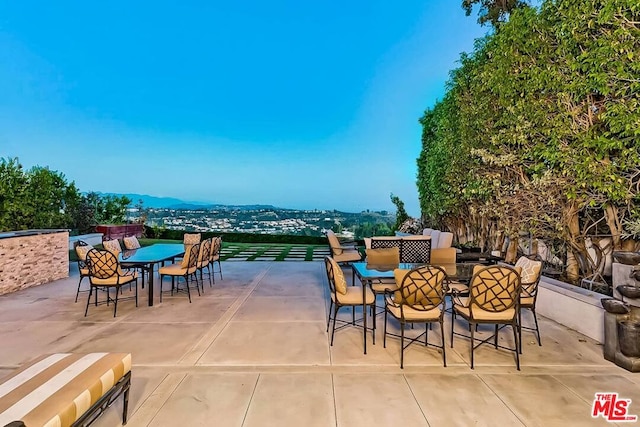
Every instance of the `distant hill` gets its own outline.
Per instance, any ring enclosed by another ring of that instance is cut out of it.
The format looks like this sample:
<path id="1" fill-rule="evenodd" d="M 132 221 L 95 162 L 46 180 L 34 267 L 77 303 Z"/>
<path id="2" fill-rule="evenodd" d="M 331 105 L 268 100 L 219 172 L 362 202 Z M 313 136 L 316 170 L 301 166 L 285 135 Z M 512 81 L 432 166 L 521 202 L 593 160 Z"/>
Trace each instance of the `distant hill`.
<path id="1" fill-rule="evenodd" d="M 185 201 L 180 199 L 167 197 L 159 197 L 147 195 L 130 193 L 123 194 L 115 193 L 99 193 L 106 195 L 125 196 L 132 200 L 133 205 L 137 204 L 139 200 L 142 200 L 143 206 L 150 208 L 161 208 L 184 209 L 191 209 L 207 207 L 213 205 L 212 203 Z"/>
<path id="2" fill-rule="evenodd" d="M 141 194 L 129 193 L 122 194 L 118 193 L 98 193 L 98 194 L 118 196 L 125 196 L 132 200 L 132 205 L 137 204 L 139 200 L 142 200 L 143 206 L 147 208 L 174 209 L 188 210 L 207 209 L 224 209 L 247 210 L 272 209 L 283 209 L 270 205 L 262 205 L 258 204 L 244 205 L 228 205 L 212 202 L 205 202 L 187 201 L 175 198 L 167 197 L 159 197 Z"/>

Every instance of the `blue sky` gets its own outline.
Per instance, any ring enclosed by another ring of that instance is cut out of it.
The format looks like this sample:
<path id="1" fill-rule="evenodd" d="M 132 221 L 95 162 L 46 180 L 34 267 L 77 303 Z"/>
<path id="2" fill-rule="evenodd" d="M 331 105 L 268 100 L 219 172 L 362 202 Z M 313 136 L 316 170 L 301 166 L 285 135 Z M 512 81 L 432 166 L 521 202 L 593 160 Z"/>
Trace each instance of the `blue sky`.
<path id="1" fill-rule="evenodd" d="M 26 0 L 0 3 L 0 157 L 18 157 L 24 166 L 42 165 L 62 172 L 83 191 L 138 193 L 232 204 L 270 203 L 282 207 L 352 210 L 394 209 L 388 194 L 399 194 L 411 215 L 419 215 L 415 162 L 420 150 L 419 116 L 444 93 L 444 84 L 461 51 L 471 51 L 474 39 L 485 34 L 473 16 L 466 17 L 458 0 L 404 0 L 400 2 L 366 0 L 310 2 L 297 0 L 247 1 L 62 1 L 52 2 Z"/>

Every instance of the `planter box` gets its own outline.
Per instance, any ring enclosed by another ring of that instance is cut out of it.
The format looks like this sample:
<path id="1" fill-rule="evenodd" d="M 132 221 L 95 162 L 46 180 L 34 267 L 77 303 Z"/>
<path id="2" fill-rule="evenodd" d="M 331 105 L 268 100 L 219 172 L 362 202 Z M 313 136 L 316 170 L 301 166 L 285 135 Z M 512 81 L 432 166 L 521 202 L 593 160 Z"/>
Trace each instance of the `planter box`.
<path id="1" fill-rule="evenodd" d="M 606 295 L 601 294 L 574 286 L 560 281 L 543 276 L 540 282 L 536 307 L 536 312 L 565 326 L 575 330 L 599 342 L 604 344 L 604 317 L 605 311 L 600 302 Z M 541 333 L 544 341 L 544 332 Z"/>
<path id="2" fill-rule="evenodd" d="M 96 226 L 96 231 L 103 234 L 102 241 L 106 240 L 121 239 L 125 237 L 131 236 L 142 237 L 143 231 L 143 224 L 125 224 L 123 225 L 100 225 Z"/>

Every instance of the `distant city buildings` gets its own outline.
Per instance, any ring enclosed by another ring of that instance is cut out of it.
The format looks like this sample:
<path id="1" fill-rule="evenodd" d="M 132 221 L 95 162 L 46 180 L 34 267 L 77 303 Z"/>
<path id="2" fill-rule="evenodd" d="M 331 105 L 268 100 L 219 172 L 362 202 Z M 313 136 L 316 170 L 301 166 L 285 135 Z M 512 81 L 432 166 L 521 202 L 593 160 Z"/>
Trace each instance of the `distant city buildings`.
<path id="1" fill-rule="evenodd" d="M 211 231 L 215 232 L 234 233 L 276 234 L 322 236 L 326 230 L 330 229 L 345 237 L 352 238 L 357 237 L 357 231 L 364 223 L 369 228 L 374 224 L 385 227 L 396 218 L 386 212 L 372 212 L 350 213 L 326 210 L 296 210 L 272 208 L 265 208 L 253 209 L 232 207 L 225 209 L 186 209 L 148 208 L 141 211 L 134 208 L 128 210 L 128 219 L 137 220 L 141 215 L 146 216 L 145 222 L 146 226 L 177 230 L 183 230 L 203 232 Z"/>

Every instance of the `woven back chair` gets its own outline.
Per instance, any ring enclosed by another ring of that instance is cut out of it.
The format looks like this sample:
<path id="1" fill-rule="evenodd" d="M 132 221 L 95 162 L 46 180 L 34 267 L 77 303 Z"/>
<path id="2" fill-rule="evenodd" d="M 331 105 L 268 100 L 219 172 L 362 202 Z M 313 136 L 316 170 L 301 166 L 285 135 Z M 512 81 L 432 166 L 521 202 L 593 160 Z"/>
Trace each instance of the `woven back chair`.
<path id="1" fill-rule="evenodd" d="M 80 278 L 79 279 L 75 301 L 77 303 L 79 295 L 81 291 L 81 285 L 82 281 L 85 277 L 89 277 L 89 269 L 86 263 L 86 258 L 88 251 L 94 247 L 81 240 L 74 241 L 74 248 L 77 258 L 77 264 Z M 81 292 L 89 292 L 88 288 L 87 290 Z"/>
<path id="2" fill-rule="evenodd" d="M 539 346 L 541 346 L 541 340 L 537 316 L 535 311 L 538 292 L 539 282 L 541 277 L 542 265 L 542 261 L 538 260 L 533 260 L 523 256 L 518 259 L 515 266 L 521 268 L 521 280 L 520 307 L 518 323 L 520 330 L 520 350 L 522 353 L 522 335 L 521 330 L 523 329 L 535 332 L 537 340 Z M 522 309 L 527 309 L 531 311 L 533 315 L 535 327 L 524 327 L 522 321 Z"/>
<path id="3" fill-rule="evenodd" d="M 210 276 L 213 280 L 214 285 L 215 283 L 215 274 L 214 265 L 217 261 L 219 269 L 218 272 L 220 274 L 220 278 L 223 279 L 222 274 L 220 255 L 221 255 L 222 237 L 218 236 L 219 237 L 213 237 L 210 252 L 209 262 L 211 270 L 210 269 L 211 274 Z"/>
<path id="4" fill-rule="evenodd" d="M 198 261 L 200 254 L 201 243 L 185 246 L 185 255 L 182 260 L 171 265 L 162 267 L 159 269 L 160 279 L 160 300 L 162 303 L 163 291 L 163 280 L 166 275 L 172 278 L 171 291 L 171 296 L 175 290 L 175 292 L 183 291 L 187 293 L 190 304 L 191 302 L 191 298 L 189 282 L 191 278 L 195 279 L 198 295 L 200 295 L 200 288 L 197 277 Z M 185 282 L 185 289 L 179 289 L 179 278 L 182 277 Z M 178 279 L 178 283 L 174 282 L 177 277 Z"/>
<path id="5" fill-rule="evenodd" d="M 95 306 L 99 304 L 98 299 L 97 290 L 102 289 L 106 291 L 107 295 L 107 299 L 104 303 L 109 304 L 109 302 L 114 301 L 114 317 L 116 317 L 118 300 L 118 296 L 121 292 L 120 289 L 122 285 L 135 283 L 135 297 L 130 297 L 126 299 L 135 298 L 136 308 L 138 304 L 138 298 L 137 275 L 134 271 L 125 273 L 121 270 L 117 256 L 108 250 L 101 250 L 93 248 L 87 252 L 86 262 L 89 270 L 89 277 L 91 285 L 86 307 L 85 312 L 86 317 L 91 297 L 94 288 L 96 288 Z M 115 288 L 115 299 L 111 299 L 109 289 Z"/>
<path id="6" fill-rule="evenodd" d="M 429 346 L 428 337 L 429 323 L 440 323 L 441 345 L 432 344 L 442 350 L 443 364 L 446 368 L 446 357 L 443 320 L 445 308 L 445 299 L 446 291 L 445 286 L 446 272 L 438 266 L 425 265 L 411 270 L 395 270 L 394 274 L 398 286 L 397 290 L 387 293 L 385 311 L 384 347 L 386 344 L 388 313 L 399 320 L 401 329 L 401 355 L 400 364 L 402 369 L 404 362 L 404 349 L 424 336 L 424 344 Z M 405 328 L 407 323 L 425 323 L 425 332 L 414 338 L 410 339 L 405 347 Z"/>
<path id="7" fill-rule="evenodd" d="M 453 343 L 455 317 L 459 315 L 470 323 L 471 367 L 474 368 L 474 332 L 477 324 L 495 324 L 494 335 L 482 341 L 478 345 L 486 342 L 492 338 L 494 339 L 494 347 L 498 349 L 498 325 L 511 325 L 516 346 L 507 350 L 515 351 L 517 369 L 520 370 L 519 357 L 519 337 L 518 318 L 521 287 L 520 274 L 520 268 L 514 268 L 507 266 L 492 266 L 486 267 L 476 266 L 469 287 L 469 297 L 465 300 L 461 299 L 454 291 L 452 298 L 453 302 L 451 332 L 452 347 Z"/>

